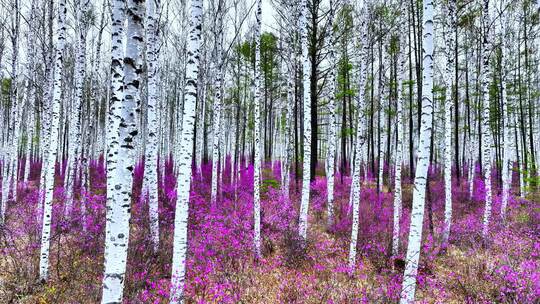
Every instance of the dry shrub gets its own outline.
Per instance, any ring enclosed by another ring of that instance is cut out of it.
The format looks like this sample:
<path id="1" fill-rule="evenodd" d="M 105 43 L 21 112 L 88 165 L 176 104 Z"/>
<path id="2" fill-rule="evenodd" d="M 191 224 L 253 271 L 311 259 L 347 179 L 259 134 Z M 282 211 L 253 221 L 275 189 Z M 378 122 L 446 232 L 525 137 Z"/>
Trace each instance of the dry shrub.
<path id="1" fill-rule="evenodd" d="M 309 261 L 309 257 L 307 253 L 309 249 L 311 243 L 309 239 L 305 242 L 301 239 L 297 232 L 292 230 L 288 230 L 284 233 L 283 238 L 284 262 L 287 267 L 295 269 L 302 268 Z"/>

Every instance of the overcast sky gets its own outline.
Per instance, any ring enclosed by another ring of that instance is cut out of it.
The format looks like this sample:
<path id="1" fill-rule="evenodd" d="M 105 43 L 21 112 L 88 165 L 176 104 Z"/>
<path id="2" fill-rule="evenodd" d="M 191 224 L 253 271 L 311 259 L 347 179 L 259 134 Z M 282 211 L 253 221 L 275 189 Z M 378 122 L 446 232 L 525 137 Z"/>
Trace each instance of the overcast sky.
<path id="1" fill-rule="evenodd" d="M 274 23 L 275 25 L 274 10 L 270 0 L 263 0 L 262 3 L 263 3 L 262 8 L 262 32 L 267 31 L 269 32 L 274 30 L 272 28 Z"/>

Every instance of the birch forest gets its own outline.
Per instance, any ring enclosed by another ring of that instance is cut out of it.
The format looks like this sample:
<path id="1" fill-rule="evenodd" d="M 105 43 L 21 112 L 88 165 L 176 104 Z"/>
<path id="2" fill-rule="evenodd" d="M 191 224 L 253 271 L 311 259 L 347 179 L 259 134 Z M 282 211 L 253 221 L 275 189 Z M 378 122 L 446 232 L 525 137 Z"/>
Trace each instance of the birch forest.
<path id="1" fill-rule="evenodd" d="M 540 303 L 540 0 L 0 0 L 0 303 L 54 304 L 59 303 L 388 303 Z"/>

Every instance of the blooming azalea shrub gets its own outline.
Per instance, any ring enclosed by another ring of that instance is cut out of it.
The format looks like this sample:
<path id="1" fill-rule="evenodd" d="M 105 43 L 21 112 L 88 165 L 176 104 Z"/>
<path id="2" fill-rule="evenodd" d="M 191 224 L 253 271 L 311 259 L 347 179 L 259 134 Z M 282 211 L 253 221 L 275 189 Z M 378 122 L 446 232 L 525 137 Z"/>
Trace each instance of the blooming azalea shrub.
<path id="1" fill-rule="evenodd" d="M 188 251 L 185 295 L 187 303 L 396 303 L 399 299 L 410 218 L 413 188 L 405 168 L 403 179 L 403 213 L 400 225 L 400 255 L 391 258 L 393 214 L 393 168 L 387 164 L 384 168 L 386 184 L 378 193 L 376 183 L 377 172 L 363 172 L 359 211 L 359 227 L 356 266 L 350 270 L 347 264 L 351 234 L 350 177 L 337 170 L 335 178 L 334 222 L 327 227 L 327 184 L 322 166 L 318 166 L 317 176 L 311 184 L 308 241 L 303 246 L 297 236 L 300 194 L 300 185 L 295 185 L 295 176 L 291 175 L 290 195 L 286 196 L 281 187 L 281 163 L 264 163 L 261 193 L 262 258 L 256 260 L 253 254 L 253 167 L 243 159 L 237 160 L 239 170 L 233 172 L 233 160 L 226 158 L 219 181 L 219 194 L 216 204 L 210 203 L 211 163 L 193 170 L 188 226 Z M 494 179 L 494 203 L 489 235 L 485 240 L 481 235 L 485 188 L 478 167 L 471 194 L 466 176 L 453 180 L 453 217 L 449 246 L 443 250 L 440 241 L 444 217 L 444 183 L 441 167 L 431 166 L 430 179 L 418 280 L 418 301 L 423 303 L 537 303 L 540 298 L 540 212 L 537 195 L 531 194 L 526 201 L 512 197 L 508 209 L 507 222 L 500 218 L 500 187 Z M 39 189 L 41 163 L 32 163 L 29 181 L 18 183 L 16 199 L 9 200 L 6 223 L 0 227 L 0 299 L 6 303 L 96 303 L 100 301 L 105 231 L 106 197 L 106 174 L 103 158 L 89 161 L 88 176 L 80 174 L 74 184 L 75 201 L 70 205 L 64 186 L 65 164 L 57 166 L 51 235 L 50 276 L 48 282 L 37 282 L 43 194 Z M 168 303 L 176 194 L 175 165 L 170 157 L 161 162 L 158 171 L 160 236 L 159 250 L 154 253 L 150 235 L 148 205 L 143 187 L 144 159 L 134 169 L 128 261 L 124 294 L 126 303 Z M 514 173 L 514 195 L 518 192 L 517 177 Z"/>

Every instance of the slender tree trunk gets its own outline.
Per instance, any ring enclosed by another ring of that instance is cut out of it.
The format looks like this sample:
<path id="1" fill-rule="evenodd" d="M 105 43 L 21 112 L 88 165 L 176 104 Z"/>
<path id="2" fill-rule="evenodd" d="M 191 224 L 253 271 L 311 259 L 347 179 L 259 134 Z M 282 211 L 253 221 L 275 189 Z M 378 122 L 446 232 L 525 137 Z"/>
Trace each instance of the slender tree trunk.
<path id="1" fill-rule="evenodd" d="M 446 39 L 445 44 L 446 58 L 447 60 L 445 74 L 444 73 L 446 87 L 444 107 L 445 111 L 445 123 L 444 128 L 445 132 L 444 149 L 444 172 L 445 194 L 445 202 L 444 225 L 442 239 L 442 243 L 443 249 L 447 245 L 449 237 L 452 217 L 452 144 L 452 131 L 451 116 L 453 102 L 452 99 L 452 75 L 451 70 L 454 66 L 454 60 L 455 58 L 451 52 L 454 45 L 454 37 L 451 32 L 456 30 L 456 20 L 455 16 L 456 4 L 456 0 L 449 0 L 443 11 L 447 19 L 445 35 Z M 458 155 L 458 149 L 456 149 L 456 167 L 459 171 L 459 166 L 457 165 Z M 457 120 L 457 115 L 453 118 Z M 456 129 L 456 135 L 458 130 Z"/>
<path id="2" fill-rule="evenodd" d="M 69 114 L 69 148 L 67 166 L 67 185 L 66 189 L 67 193 L 66 209 L 65 210 L 69 217 L 74 199 L 73 188 L 81 152 L 81 111 L 83 99 L 83 89 L 85 76 L 86 58 L 86 34 L 87 30 L 86 23 L 86 13 L 88 9 L 89 1 L 81 2 L 77 8 L 78 38 L 78 42 L 75 72 L 75 95 L 71 105 L 71 110 Z"/>
<path id="3" fill-rule="evenodd" d="M 50 240 L 52 216 L 52 210 L 54 186 L 55 167 L 57 158 L 58 139 L 60 120 L 61 96 L 63 71 L 63 54 L 65 42 L 66 25 L 65 24 L 67 7 L 65 0 L 60 0 L 58 9 L 59 11 L 57 23 L 58 27 L 57 32 L 54 78 L 52 100 L 52 111 L 50 127 L 48 131 L 50 135 L 50 146 L 47 152 L 47 157 L 45 183 L 45 198 L 43 210 L 41 243 L 40 256 L 40 279 L 44 281 L 48 280 Z"/>
<path id="4" fill-rule="evenodd" d="M 218 176 L 219 154 L 221 131 L 221 121 L 222 93 L 223 87 L 222 89 L 224 62 L 222 46 L 223 38 L 223 5 L 222 0 L 218 1 L 216 29 L 214 35 L 215 36 L 216 44 L 215 48 L 217 56 L 216 73 L 214 88 L 213 126 L 212 172 L 211 191 L 211 202 L 213 206 L 216 203 L 218 187 Z"/>
<path id="5" fill-rule="evenodd" d="M 451 19 L 451 29 L 454 33 L 454 38 L 452 42 L 454 47 L 454 62 L 455 66 L 454 71 L 455 72 L 454 101 L 453 107 L 454 113 L 454 135 L 455 159 L 456 177 L 459 186 L 460 184 L 461 168 L 460 164 L 459 149 L 459 106 L 458 108 L 459 100 L 459 88 L 458 83 L 459 75 L 458 51 L 459 39 L 458 32 L 459 28 L 456 26 L 457 22 L 457 5 L 455 5 L 456 1 L 452 0 L 450 4 L 452 6 L 454 11 L 450 17 Z"/>
<path id="6" fill-rule="evenodd" d="M 409 56 L 408 54 L 409 64 L 409 175 L 412 181 L 414 177 L 414 147 L 413 136 L 414 131 L 413 108 L 413 86 L 412 63 L 412 51 L 411 44 L 412 44 L 410 32 L 408 34 L 408 48 Z M 408 13 L 409 17 L 409 24 L 410 22 L 411 9 Z M 412 26 L 414 27 L 414 23 Z"/>
<path id="7" fill-rule="evenodd" d="M 414 302 L 416 286 L 416 278 L 420 253 L 420 246 L 422 234 L 426 188 L 428 172 L 430 149 L 430 139 L 432 134 L 433 92 L 433 34 L 433 4 L 432 0 L 427 0 L 423 2 L 423 37 L 422 41 L 423 55 L 422 74 L 423 78 L 422 85 L 422 113 L 421 130 L 418 148 L 418 159 L 416 169 L 413 194 L 413 201 L 411 213 L 411 220 L 406 258 L 406 264 L 402 286 L 400 304 L 409 304 Z"/>
<path id="8" fill-rule="evenodd" d="M 299 230 L 299 234 L 304 244 L 307 238 L 308 216 L 310 193 L 311 159 L 311 102 L 310 98 L 311 94 L 310 76 L 311 68 L 308 55 L 308 49 L 307 36 L 308 32 L 307 15 L 309 11 L 308 9 L 307 0 L 300 0 L 300 8 L 301 12 L 299 18 L 300 22 L 301 42 L 302 59 L 303 63 L 302 67 L 303 73 L 303 107 L 304 119 L 303 128 L 304 132 L 303 136 L 304 140 L 303 145 L 303 179 L 301 203 L 300 207 Z"/>
<path id="9" fill-rule="evenodd" d="M 54 48 L 53 31 L 54 0 L 48 0 L 48 39 L 49 43 L 47 60 L 52 68 L 45 68 L 46 79 L 47 78 L 43 101 L 43 124 L 40 139 L 40 148 L 42 167 L 40 177 L 40 187 L 42 190 L 45 186 L 45 179 L 47 172 L 48 157 L 50 148 L 51 140 L 50 132 L 52 99 L 53 94 L 54 82 L 55 52 Z M 38 209 L 42 210 L 42 204 L 41 201 L 38 205 Z"/>
<path id="10" fill-rule="evenodd" d="M 328 107 L 330 117 L 328 129 L 329 129 L 327 159 L 326 165 L 327 167 L 326 171 L 327 179 L 327 214 L 328 212 L 327 225 L 329 229 L 332 226 L 334 217 L 334 208 L 333 204 L 334 198 L 334 176 L 336 147 L 336 129 L 337 131 L 336 122 L 336 111 L 335 100 L 336 82 L 337 82 L 335 70 L 336 69 L 335 42 L 333 33 L 334 13 L 335 9 L 333 0 L 330 0 L 330 12 L 329 19 L 332 26 L 329 33 L 330 49 L 329 54 L 330 70 L 329 75 L 330 83 Z"/>
<path id="11" fill-rule="evenodd" d="M 158 120 L 157 111 L 159 75 L 159 53 L 157 23 L 157 12 L 159 12 L 160 0 L 148 0 L 146 4 L 146 34 L 147 40 L 146 47 L 147 69 L 147 84 L 148 88 L 147 99 L 147 121 L 148 129 L 145 153 L 143 189 L 143 193 L 148 196 L 150 231 L 154 252 L 157 252 L 159 248 L 159 226 L 158 203 L 158 182 L 157 178 L 158 156 Z"/>
<path id="12" fill-rule="evenodd" d="M 35 62 L 36 50 L 35 51 L 36 43 L 35 30 L 36 26 L 35 22 L 36 14 L 36 1 L 31 1 L 30 16 L 29 28 L 28 49 L 28 67 L 30 75 L 30 79 L 27 86 L 28 95 L 28 127 L 25 159 L 24 180 L 29 181 L 31 165 L 33 154 L 33 148 L 35 128 L 36 124 L 35 123 L 39 114 L 36 109 L 35 103 L 36 100 L 37 74 Z"/>
<path id="13" fill-rule="evenodd" d="M 365 119 L 366 121 L 364 109 L 365 108 L 364 93 L 367 74 L 367 67 L 366 62 L 368 46 L 367 41 L 367 16 L 369 15 L 366 8 L 361 4 L 360 10 L 362 19 L 359 29 L 362 34 L 360 40 L 360 45 L 362 45 L 359 56 L 357 56 L 357 64 L 359 68 L 356 79 L 358 80 L 358 94 L 356 95 L 357 109 L 357 124 L 356 141 L 354 154 L 354 172 L 352 172 L 351 194 L 353 211 L 352 218 L 351 237 L 348 261 L 349 270 L 352 271 L 355 265 L 357 250 L 357 245 L 359 221 L 359 208 L 361 188 L 360 175 L 362 148 L 365 143 L 364 131 Z"/>
<path id="14" fill-rule="evenodd" d="M 400 34 L 400 49 L 398 57 L 399 64 L 397 86 L 398 90 L 397 95 L 397 109 L 396 114 L 397 134 L 397 138 L 395 162 L 394 200 L 393 213 L 393 227 L 392 250 L 392 256 L 395 257 L 399 254 L 400 232 L 400 224 L 402 212 L 402 190 L 401 181 L 403 157 L 403 87 L 403 80 L 405 77 L 405 60 L 406 60 L 403 40 Z"/>
<path id="15" fill-rule="evenodd" d="M 501 213 L 502 220 L 506 220 L 506 210 L 510 194 L 512 178 L 511 165 L 512 167 L 511 156 L 511 134 L 510 129 L 512 125 L 509 110 L 509 103 L 507 91 L 507 79 L 510 72 L 507 59 L 508 52 L 514 39 L 509 28 L 508 19 L 506 16 L 501 16 L 500 26 L 498 35 L 498 39 L 502 42 L 501 47 L 501 68 L 502 72 L 501 83 L 501 91 L 503 107 L 503 111 L 502 115 L 504 132 L 503 140 L 504 140 L 503 158 L 502 169 L 502 190 Z M 505 5 L 506 1 L 500 1 Z"/>
<path id="16" fill-rule="evenodd" d="M 184 290 L 186 265 L 188 214 L 193 156 L 193 144 L 195 120 L 196 113 L 195 112 L 197 93 L 197 82 L 199 70 L 200 47 L 202 20 L 203 4 L 203 0 L 190 0 L 190 16 L 189 35 L 187 49 L 186 84 L 185 92 L 186 90 L 184 109 L 184 115 L 181 141 L 181 150 L 179 154 L 179 171 L 177 177 L 177 191 L 178 195 L 176 205 L 175 214 L 173 248 L 172 271 L 170 303 L 176 304 L 184 302 Z"/>
<path id="17" fill-rule="evenodd" d="M 318 89 L 317 85 L 318 81 L 318 52 L 319 54 L 318 45 L 318 24 L 320 19 L 319 14 L 319 7 L 321 0 L 311 0 L 308 8 L 311 18 L 306 20 L 311 20 L 311 26 L 308 26 L 306 21 L 307 30 L 306 35 L 309 35 L 308 53 L 310 64 L 310 79 L 309 83 L 310 87 L 309 93 L 310 103 L 311 103 L 309 112 L 304 112 L 305 116 L 310 115 L 309 121 L 304 120 L 304 123 L 310 122 L 310 131 L 311 133 L 309 143 L 311 145 L 309 154 L 310 158 L 310 181 L 314 181 L 318 160 Z"/>
<path id="18" fill-rule="evenodd" d="M 11 17 L 12 21 L 11 38 L 12 45 L 11 80 L 11 84 L 9 87 L 9 96 L 12 110 L 10 118 L 13 122 L 10 121 L 8 129 L 8 136 L 11 136 L 11 141 L 7 149 L 8 151 L 3 164 L 2 185 L 3 183 L 2 195 L 0 209 L 0 224 L 5 221 L 5 214 L 7 206 L 11 184 L 13 188 L 13 201 L 17 201 L 17 188 L 18 182 L 19 160 L 18 148 L 20 133 L 20 126 L 23 107 L 19 100 L 18 83 L 19 79 L 18 74 L 19 41 L 20 15 L 19 4 L 19 0 L 14 0 L 12 7 L 13 13 Z"/>
<path id="19" fill-rule="evenodd" d="M 137 125 L 137 109 L 140 102 L 140 92 L 139 87 L 142 72 L 143 26 L 144 1 L 128 0 L 126 8 L 127 26 L 126 52 L 121 65 L 122 50 L 122 38 L 124 18 L 124 0 L 115 0 L 112 4 L 112 38 L 111 89 L 112 93 L 109 117 L 109 133 L 107 167 L 107 214 L 105 248 L 105 272 L 103 280 L 103 292 L 102 303 L 122 303 L 123 296 L 129 239 L 129 232 L 130 210 L 132 199 L 132 189 L 133 171 L 136 161 L 136 141 L 139 131 Z M 124 78 L 122 83 L 122 74 Z"/>
<path id="20" fill-rule="evenodd" d="M 261 30 L 261 12 L 262 0 L 257 0 L 256 18 L 255 37 L 255 72 L 254 111 L 254 131 L 255 133 L 254 138 L 255 142 L 254 177 L 254 244 L 255 256 L 257 259 L 261 257 L 261 208 L 260 204 L 261 162 L 260 126 L 260 103 L 261 85 L 260 52 Z"/>
<path id="21" fill-rule="evenodd" d="M 293 117 L 293 109 L 295 101 L 294 98 L 295 64 L 295 58 L 293 55 L 292 58 L 287 61 L 286 74 L 287 84 L 286 118 L 284 139 L 285 143 L 284 148 L 285 155 L 282 175 L 283 177 L 282 191 L 284 192 L 285 197 L 289 198 L 290 186 L 290 170 L 293 152 L 292 149 L 292 132 L 291 128 L 296 126 L 292 123 Z M 288 53 L 293 54 L 296 52 L 296 46 L 294 42 L 294 37 L 291 37 L 289 41 L 286 42 Z M 290 12 L 289 16 L 290 20 L 288 20 L 290 24 L 294 24 L 295 20 L 295 10 L 293 5 L 289 4 Z"/>
<path id="22" fill-rule="evenodd" d="M 484 217 L 483 218 L 483 227 L 482 232 L 484 237 L 486 237 L 488 232 L 490 216 L 491 216 L 492 200 L 491 169 L 492 165 L 491 158 L 492 141 L 491 137 L 490 118 L 489 82 L 490 76 L 489 56 L 491 51 L 489 29 L 490 20 L 489 11 L 489 0 L 484 0 L 483 5 L 483 25 L 484 35 L 482 45 L 482 55 L 483 59 L 481 79 L 482 77 L 483 108 L 482 118 L 483 132 L 483 139 L 482 143 L 483 147 L 483 168 L 485 187 L 486 191 Z"/>

